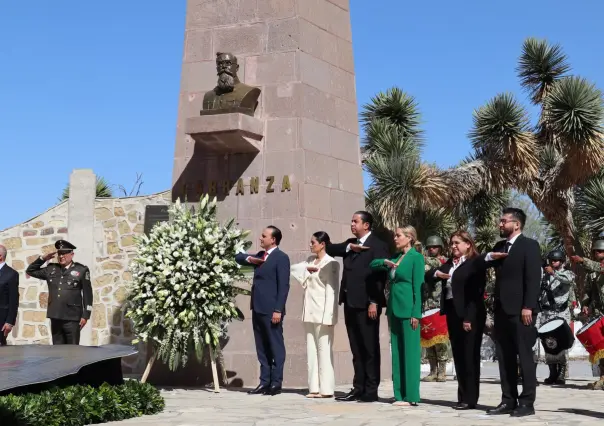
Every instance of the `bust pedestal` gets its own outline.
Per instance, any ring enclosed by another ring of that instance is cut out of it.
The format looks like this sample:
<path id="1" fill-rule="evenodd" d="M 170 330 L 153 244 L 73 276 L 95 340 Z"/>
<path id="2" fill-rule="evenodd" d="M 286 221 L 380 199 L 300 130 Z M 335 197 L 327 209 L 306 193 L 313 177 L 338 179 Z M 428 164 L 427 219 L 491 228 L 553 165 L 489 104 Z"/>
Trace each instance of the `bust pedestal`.
<path id="1" fill-rule="evenodd" d="M 260 151 L 262 144 L 264 124 L 261 120 L 241 112 L 223 112 L 219 110 L 212 110 L 210 111 L 202 111 L 203 115 L 186 119 L 185 126 L 185 133 L 189 135 L 195 140 L 196 144 L 201 144 L 204 151 L 210 151 L 214 153 L 234 154 L 239 153 L 255 153 Z"/>

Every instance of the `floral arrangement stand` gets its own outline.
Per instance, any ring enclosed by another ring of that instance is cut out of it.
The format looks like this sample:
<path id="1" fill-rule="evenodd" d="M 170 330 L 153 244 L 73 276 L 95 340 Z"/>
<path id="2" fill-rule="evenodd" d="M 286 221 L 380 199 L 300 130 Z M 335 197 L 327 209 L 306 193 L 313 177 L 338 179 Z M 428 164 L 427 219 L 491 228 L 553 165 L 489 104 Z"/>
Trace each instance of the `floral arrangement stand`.
<path id="1" fill-rule="evenodd" d="M 236 254 L 244 251 L 251 243 L 245 239 L 250 233 L 233 227 L 234 219 L 222 224 L 216 219 L 216 197 L 211 202 L 207 194 L 199 203 L 198 208 L 189 208 L 177 201 L 169 209 L 170 221 L 156 224 L 148 234 L 137 239 L 137 255 L 132 262 L 133 279 L 128 289 L 127 315 L 133 322 L 135 337 L 134 344 L 141 342 L 151 343 L 152 352 L 141 381 L 146 382 L 153 365 L 157 359 L 167 364 L 171 372 L 186 364 L 190 353 L 194 352 L 197 359 L 202 362 L 204 350 L 208 348 L 211 365 L 215 392 L 219 392 L 217 360 L 220 350 L 220 339 L 227 336 L 227 325 L 234 319 L 240 319 L 242 314 L 235 304 L 235 296 L 249 293 L 235 284 L 244 280 L 244 273 L 234 259 Z"/>

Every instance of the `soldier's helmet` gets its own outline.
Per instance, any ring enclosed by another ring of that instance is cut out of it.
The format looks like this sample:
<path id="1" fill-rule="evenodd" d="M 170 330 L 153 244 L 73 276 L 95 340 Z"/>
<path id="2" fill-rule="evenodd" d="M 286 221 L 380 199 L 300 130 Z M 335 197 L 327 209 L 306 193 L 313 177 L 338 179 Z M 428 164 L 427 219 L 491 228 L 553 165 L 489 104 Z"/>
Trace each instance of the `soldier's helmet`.
<path id="1" fill-rule="evenodd" d="M 426 241 L 426 246 L 427 248 L 432 247 L 439 247 L 444 248 L 444 245 L 442 239 L 438 236 L 429 236 Z"/>
<path id="2" fill-rule="evenodd" d="M 600 238 L 596 240 L 595 240 L 592 246 L 592 251 L 595 250 L 604 250 L 604 238 Z"/>
<path id="3" fill-rule="evenodd" d="M 565 260 L 565 256 L 563 252 L 560 250 L 553 250 L 548 254 L 548 258 L 551 262 L 551 260 L 563 261 Z"/>

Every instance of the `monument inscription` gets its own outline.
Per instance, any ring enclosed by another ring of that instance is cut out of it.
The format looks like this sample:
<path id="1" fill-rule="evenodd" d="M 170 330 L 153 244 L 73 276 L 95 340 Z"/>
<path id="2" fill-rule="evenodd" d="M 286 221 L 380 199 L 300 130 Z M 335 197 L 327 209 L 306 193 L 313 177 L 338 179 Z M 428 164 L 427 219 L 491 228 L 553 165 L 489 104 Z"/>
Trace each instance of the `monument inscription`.
<path id="1" fill-rule="evenodd" d="M 235 182 L 228 180 L 224 180 L 220 182 L 211 179 L 205 186 L 203 179 L 193 183 L 184 183 L 182 189 L 182 193 L 180 198 L 184 195 L 194 191 L 196 196 L 200 197 L 207 194 L 213 196 L 220 194 L 227 196 L 230 195 L 231 190 L 235 185 L 235 195 L 239 196 L 246 195 L 245 187 L 249 187 L 247 194 L 251 195 L 260 193 L 260 178 L 256 176 L 248 179 L 240 178 Z M 275 176 L 267 176 L 265 180 L 266 188 L 265 193 L 275 193 L 274 185 L 276 180 Z M 291 183 L 289 175 L 284 175 L 281 180 L 281 187 L 280 192 L 291 191 Z"/>

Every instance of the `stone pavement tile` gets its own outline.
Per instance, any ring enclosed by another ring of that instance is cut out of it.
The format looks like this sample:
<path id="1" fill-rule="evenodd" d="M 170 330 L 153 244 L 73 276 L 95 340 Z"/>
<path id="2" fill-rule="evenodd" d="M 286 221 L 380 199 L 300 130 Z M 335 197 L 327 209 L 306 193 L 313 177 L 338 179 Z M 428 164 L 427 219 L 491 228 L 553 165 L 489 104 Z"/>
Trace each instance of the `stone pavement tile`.
<path id="1" fill-rule="evenodd" d="M 147 426 L 232 425 L 281 426 L 285 423 L 298 426 L 314 425 L 337 426 L 385 426 L 406 425 L 439 426 L 445 424 L 455 426 L 507 425 L 590 426 L 601 425 L 604 418 L 604 392 L 586 390 L 585 385 L 593 379 L 588 377 L 570 381 L 566 387 L 540 385 L 537 389 L 536 416 L 519 419 L 503 416 L 492 417 L 485 414 L 485 409 L 499 404 L 501 391 L 498 381 L 492 376 L 484 378 L 481 387 L 480 410 L 458 412 L 450 408 L 456 400 L 456 382 L 452 380 L 442 383 L 421 383 L 422 401 L 418 407 L 395 407 L 388 403 L 393 396 L 392 383 L 385 382 L 380 387 L 381 402 L 368 404 L 352 403 L 341 403 L 331 400 L 305 399 L 303 390 L 293 391 L 272 397 L 248 395 L 240 391 L 223 389 L 218 395 L 206 389 L 185 390 L 179 389 L 162 391 L 166 404 L 166 409 L 162 414 L 107 424 L 127 424 Z M 342 385 L 337 391 L 346 392 L 350 387 Z"/>

